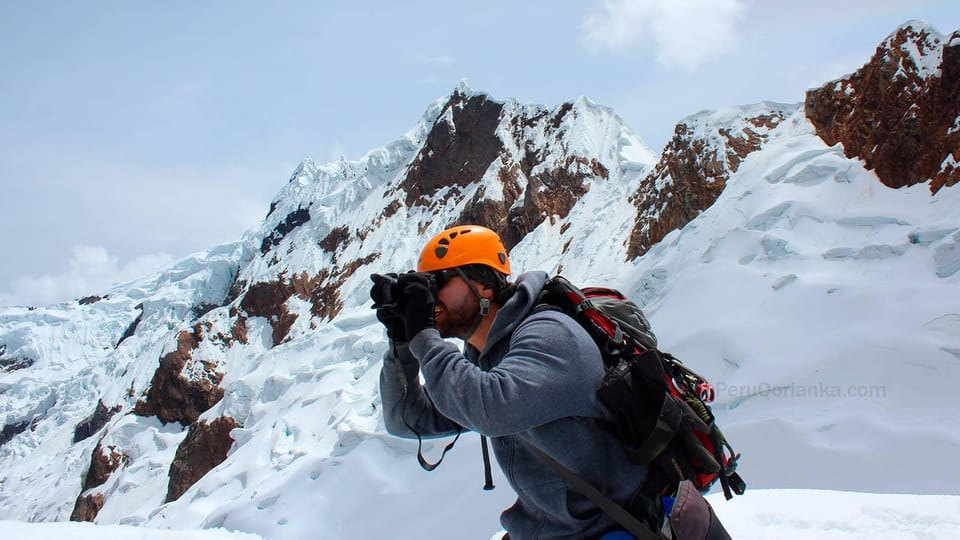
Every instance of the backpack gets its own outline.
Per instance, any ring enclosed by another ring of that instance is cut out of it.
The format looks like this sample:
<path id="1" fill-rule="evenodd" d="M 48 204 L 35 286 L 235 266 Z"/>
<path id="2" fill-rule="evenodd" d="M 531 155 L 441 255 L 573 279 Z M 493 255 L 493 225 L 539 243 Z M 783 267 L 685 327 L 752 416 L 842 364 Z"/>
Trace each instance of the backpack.
<path id="1" fill-rule="evenodd" d="M 557 309 L 569 315 L 585 328 L 598 346 L 604 363 L 605 373 L 597 392 L 598 398 L 611 414 L 611 420 L 600 424 L 619 438 L 632 460 L 657 470 L 666 488 L 675 489 L 682 481 L 688 481 L 704 494 L 719 480 L 726 500 L 744 493 L 746 484 L 736 471 L 739 457 L 718 427 L 709 404 L 714 398 L 714 390 L 706 380 L 670 354 L 658 350 L 656 338 L 642 310 L 620 292 L 613 289 L 596 287 L 580 289 L 558 274 L 545 284 L 534 310 Z"/>
<path id="2" fill-rule="evenodd" d="M 709 404 L 715 398 L 712 385 L 673 356 L 658 349 L 656 338 L 642 310 L 620 292 L 613 289 L 596 287 L 580 289 L 558 274 L 545 284 L 530 313 L 550 309 L 565 312 L 585 329 L 597 345 L 604 363 L 604 376 L 597 390 L 598 400 L 611 412 L 611 420 L 598 422 L 622 442 L 629 458 L 648 467 L 648 477 L 640 491 L 647 497 L 669 499 L 671 508 L 664 506 L 670 538 L 677 540 L 731 540 L 729 535 L 703 496 L 719 480 L 726 499 L 745 493 L 746 484 L 736 471 L 739 456 L 719 430 Z M 588 498 L 638 540 L 658 540 L 666 537 L 652 529 L 650 507 L 641 506 L 624 508 L 537 447 L 527 446 L 575 490 Z M 418 437 L 418 460 L 425 470 L 434 471 L 462 433 L 447 445 L 436 463 L 427 462 L 422 453 L 422 439 L 413 427 L 408 426 Z M 487 439 L 481 434 L 485 482 L 483 490 L 494 490 Z"/>

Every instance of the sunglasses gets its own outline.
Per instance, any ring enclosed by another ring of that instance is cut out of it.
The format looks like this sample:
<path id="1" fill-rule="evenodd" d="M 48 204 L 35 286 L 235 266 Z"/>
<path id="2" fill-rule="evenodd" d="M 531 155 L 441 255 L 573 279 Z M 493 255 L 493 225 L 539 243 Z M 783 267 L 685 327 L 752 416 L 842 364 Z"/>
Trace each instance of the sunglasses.
<path id="1" fill-rule="evenodd" d="M 436 281 L 438 290 L 444 288 L 447 283 L 454 278 L 459 276 L 458 272 L 454 270 L 439 270 L 439 271 L 430 272 L 434 277 Z"/>

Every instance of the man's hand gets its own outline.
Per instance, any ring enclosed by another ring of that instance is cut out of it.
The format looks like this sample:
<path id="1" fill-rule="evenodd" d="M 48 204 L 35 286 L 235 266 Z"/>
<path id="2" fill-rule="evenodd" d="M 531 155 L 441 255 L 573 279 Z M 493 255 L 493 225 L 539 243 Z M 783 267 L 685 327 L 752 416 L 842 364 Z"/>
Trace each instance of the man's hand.
<path id="1" fill-rule="evenodd" d="M 412 272 L 401 275 L 398 281 L 401 292 L 405 299 L 404 310 L 405 333 L 407 338 L 411 339 L 424 329 L 435 327 L 435 318 L 434 309 L 437 292 L 436 280 L 430 273 Z"/>
<path id="2" fill-rule="evenodd" d="M 405 343 L 409 341 L 405 330 L 404 309 L 398 304 L 400 293 L 400 288 L 398 282 L 398 274 L 392 273 L 383 275 L 376 274 L 370 275 L 373 283 L 370 293 L 371 298 L 374 302 L 373 308 L 376 309 L 376 317 L 385 327 L 388 338 L 395 343 Z"/>
<path id="3" fill-rule="evenodd" d="M 379 309 L 375 312 L 377 318 L 385 328 L 388 338 L 396 344 L 407 343 L 409 340 L 406 334 L 404 317 L 403 313 L 395 309 Z"/>

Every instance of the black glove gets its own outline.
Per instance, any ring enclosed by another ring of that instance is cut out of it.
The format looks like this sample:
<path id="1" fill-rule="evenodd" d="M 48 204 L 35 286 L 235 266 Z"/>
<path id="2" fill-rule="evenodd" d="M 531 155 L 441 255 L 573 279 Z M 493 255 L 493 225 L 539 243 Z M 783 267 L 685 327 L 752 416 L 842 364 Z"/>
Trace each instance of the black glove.
<path id="1" fill-rule="evenodd" d="M 411 339 L 424 329 L 435 327 L 435 319 L 434 308 L 437 291 L 436 279 L 429 273 L 412 272 L 401 275 L 398 281 L 402 295 L 405 300 L 403 307 L 404 311 L 405 331 L 407 338 Z"/>
<path id="2" fill-rule="evenodd" d="M 384 275 L 376 274 L 370 275 L 373 283 L 370 293 L 371 298 L 374 303 L 373 307 L 376 311 L 376 317 L 385 327 L 388 338 L 395 343 L 405 343 L 409 341 L 405 332 L 404 309 L 397 303 L 401 300 L 400 288 L 397 281 L 398 274 L 390 273 Z"/>
<path id="3" fill-rule="evenodd" d="M 396 344 L 405 343 L 409 341 L 405 328 L 404 314 L 396 309 L 378 309 L 376 312 L 376 317 L 385 327 L 388 338 Z"/>

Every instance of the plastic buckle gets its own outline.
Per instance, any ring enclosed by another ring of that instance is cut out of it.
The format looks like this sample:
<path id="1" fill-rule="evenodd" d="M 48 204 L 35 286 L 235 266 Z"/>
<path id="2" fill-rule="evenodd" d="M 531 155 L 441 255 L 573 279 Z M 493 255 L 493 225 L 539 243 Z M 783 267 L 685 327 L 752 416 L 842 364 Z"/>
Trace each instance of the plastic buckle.
<path id="1" fill-rule="evenodd" d="M 702 382 L 697 385 L 696 390 L 699 397 L 703 402 L 708 403 L 712 403 L 715 399 L 715 392 L 713 388 L 710 384 L 706 382 Z"/>

